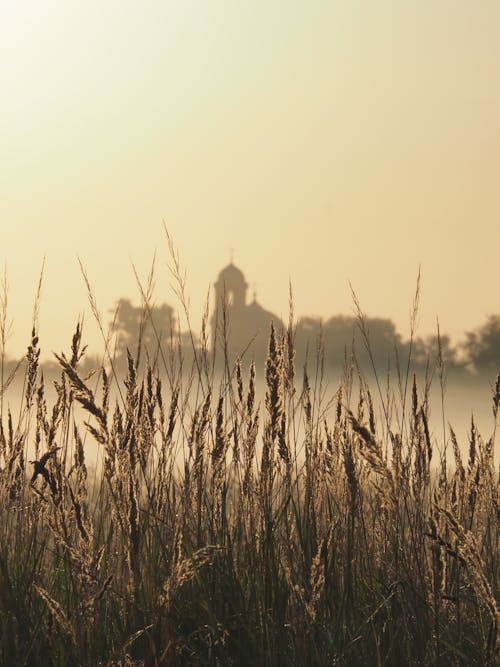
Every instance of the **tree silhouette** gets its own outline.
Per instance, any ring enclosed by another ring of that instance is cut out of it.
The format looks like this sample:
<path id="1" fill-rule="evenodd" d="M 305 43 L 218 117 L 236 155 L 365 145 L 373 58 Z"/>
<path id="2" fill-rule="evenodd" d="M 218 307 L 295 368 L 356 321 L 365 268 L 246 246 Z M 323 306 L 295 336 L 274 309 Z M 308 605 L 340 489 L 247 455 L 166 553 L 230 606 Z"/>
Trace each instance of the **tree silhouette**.
<path id="1" fill-rule="evenodd" d="M 141 348 L 147 352 L 151 358 L 155 357 L 160 345 L 165 345 L 176 331 L 176 319 L 172 307 L 167 304 L 145 308 L 133 305 L 129 299 L 121 298 L 116 304 L 114 311 L 115 315 L 113 329 L 116 334 L 116 349 L 117 357 L 125 357 L 127 349 L 135 354 L 140 341 Z"/>
<path id="2" fill-rule="evenodd" d="M 348 357 L 354 349 L 359 364 L 363 367 L 369 366 L 371 362 L 368 357 L 365 344 L 356 316 L 334 316 L 323 322 L 318 318 L 308 317 L 300 319 L 297 324 L 295 338 L 298 361 L 303 362 L 307 349 L 309 356 L 314 355 L 320 338 L 328 365 L 341 367 L 347 353 Z M 394 354 L 395 346 L 401 346 L 401 337 L 391 319 L 377 318 L 366 318 L 365 323 L 368 332 L 370 348 L 376 364 L 379 368 L 386 366 L 388 358 Z"/>
<path id="3" fill-rule="evenodd" d="M 489 317 L 485 324 L 473 331 L 466 333 L 466 340 L 463 345 L 467 360 L 472 366 L 475 371 L 479 373 L 495 374 L 499 372 L 500 368 L 500 315 L 494 315 Z"/>

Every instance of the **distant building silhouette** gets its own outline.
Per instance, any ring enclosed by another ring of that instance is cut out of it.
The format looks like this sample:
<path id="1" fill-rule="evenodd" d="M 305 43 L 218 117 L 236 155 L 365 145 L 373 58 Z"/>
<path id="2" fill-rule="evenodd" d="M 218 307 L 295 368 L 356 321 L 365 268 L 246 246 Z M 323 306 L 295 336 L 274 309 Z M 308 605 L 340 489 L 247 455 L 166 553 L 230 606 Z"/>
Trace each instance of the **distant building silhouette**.
<path id="1" fill-rule="evenodd" d="M 245 359 L 263 360 L 266 356 L 270 327 L 272 321 L 278 330 L 282 327 L 282 321 L 276 315 L 266 310 L 257 302 L 255 294 L 251 303 L 247 304 L 247 293 L 248 285 L 242 271 L 231 262 L 219 274 L 218 278 L 214 285 L 215 295 L 215 306 L 211 317 L 212 339 L 212 350 L 218 357 L 225 348 L 224 338 L 227 342 L 227 350 L 232 362 L 239 356 L 245 355 Z"/>

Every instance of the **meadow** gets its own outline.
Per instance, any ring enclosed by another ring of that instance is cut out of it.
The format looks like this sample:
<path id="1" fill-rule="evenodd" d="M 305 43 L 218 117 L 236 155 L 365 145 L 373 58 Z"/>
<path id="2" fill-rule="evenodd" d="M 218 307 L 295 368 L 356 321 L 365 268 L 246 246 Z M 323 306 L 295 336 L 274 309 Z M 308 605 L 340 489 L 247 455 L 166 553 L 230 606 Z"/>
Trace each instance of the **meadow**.
<path id="1" fill-rule="evenodd" d="M 85 351 L 79 324 L 67 353 L 57 357 L 61 373 L 54 383 L 55 399 L 48 403 L 46 382 L 39 368 L 40 349 L 35 320 L 16 415 L 8 409 L 8 395 L 16 385 L 2 372 L 0 447 L 0 665 L 337 665 L 464 665 L 494 666 L 499 659 L 499 489 L 495 458 L 495 430 L 484 439 L 472 422 L 466 455 L 443 414 L 443 433 L 434 433 L 429 426 L 430 375 L 419 382 L 412 373 L 411 355 L 395 379 L 365 378 L 350 355 L 333 394 L 325 389 L 321 348 L 305 368 L 296 368 L 293 316 L 286 331 L 270 330 L 267 360 L 263 368 L 223 356 L 222 371 L 217 374 L 206 341 L 187 364 L 174 340 L 151 361 L 140 347 L 129 355 L 125 377 L 115 374 L 109 355 L 92 375 L 80 372 Z M 492 417 L 496 425 L 500 401 L 500 375 L 491 397 Z M 438 359 L 434 380 L 445 392 L 443 360 Z M 99 465 L 89 465 L 86 450 L 97 446 Z M 265 388 L 262 402 L 255 391 L 259 380 Z"/>

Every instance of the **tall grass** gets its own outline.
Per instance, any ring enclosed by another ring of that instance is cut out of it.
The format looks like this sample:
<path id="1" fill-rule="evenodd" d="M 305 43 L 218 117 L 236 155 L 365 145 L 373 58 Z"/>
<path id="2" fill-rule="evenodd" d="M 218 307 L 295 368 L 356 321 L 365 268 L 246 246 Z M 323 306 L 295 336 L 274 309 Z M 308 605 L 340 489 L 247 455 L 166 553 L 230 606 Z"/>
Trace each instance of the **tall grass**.
<path id="1" fill-rule="evenodd" d="M 138 355 L 129 354 L 126 378 L 116 378 L 106 363 L 91 377 L 81 376 L 82 332 L 78 325 L 68 354 L 58 356 L 61 374 L 54 384 L 57 399 L 48 407 L 35 321 L 27 356 L 22 407 L 15 417 L 3 406 L 0 430 L 0 665 L 495 665 L 498 659 L 499 523 L 498 481 L 494 462 L 495 433 L 485 442 L 472 424 L 466 462 L 451 429 L 449 445 L 454 465 L 429 430 L 428 382 L 420 389 L 408 366 L 397 412 L 397 398 L 377 384 L 385 408 L 378 419 L 369 385 L 350 358 L 333 397 L 328 396 L 322 377 L 321 354 L 309 370 L 295 368 L 293 318 L 285 332 L 270 331 L 268 356 L 264 370 L 226 359 L 221 378 L 214 373 L 208 349 L 194 349 L 195 360 L 189 369 L 173 347 L 139 366 Z M 100 452 L 97 474 L 88 465 L 87 452 L 90 441 Z M 493 415 L 498 419 L 500 376 L 494 392 Z M 266 384 L 262 404 L 258 402 L 257 382 Z M 411 407 L 405 407 L 408 380 Z"/>

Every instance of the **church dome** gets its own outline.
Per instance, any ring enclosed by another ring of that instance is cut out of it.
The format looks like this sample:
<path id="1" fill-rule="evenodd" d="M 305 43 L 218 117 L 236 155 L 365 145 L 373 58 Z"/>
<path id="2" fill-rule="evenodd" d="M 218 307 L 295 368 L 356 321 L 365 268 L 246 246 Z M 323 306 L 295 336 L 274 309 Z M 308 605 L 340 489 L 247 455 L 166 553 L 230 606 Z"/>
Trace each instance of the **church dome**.
<path id="1" fill-rule="evenodd" d="M 245 306 L 246 300 L 246 293 L 248 285 L 245 280 L 244 274 L 232 262 L 219 273 L 217 282 L 215 283 L 216 295 L 216 301 L 218 305 L 224 303 L 228 305 L 240 308 Z"/>
<path id="2" fill-rule="evenodd" d="M 236 285 L 241 284 L 246 285 L 245 278 L 243 272 L 234 265 L 235 264 L 229 263 L 225 268 L 220 271 L 218 278 L 218 282 L 222 283 L 226 283 L 226 285 Z"/>
<path id="3" fill-rule="evenodd" d="M 269 332 L 272 320 L 279 330 L 282 326 L 280 319 L 270 312 L 266 310 L 257 302 L 255 293 L 251 303 L 246 304 L 246 294 L 248 286 L 242 271 L 234 265 L 232 261 L 220 271 L 217 281 L 214 285 L 215 291 L 215 305 L 211 319 L 213 342 L 213 351 L 217 346 L 217 341 L 224 340 L 224 354 L 229 352 L 233 358 L 237 355 L 247 354 L 247 358 L 253 358 L 262 360 L 266 359 Z"/>

